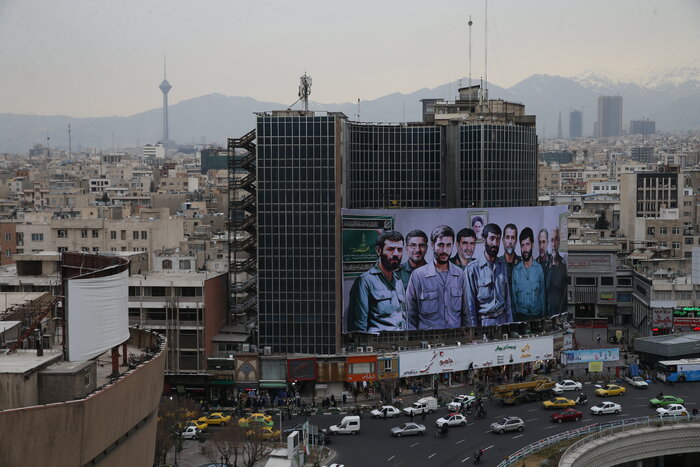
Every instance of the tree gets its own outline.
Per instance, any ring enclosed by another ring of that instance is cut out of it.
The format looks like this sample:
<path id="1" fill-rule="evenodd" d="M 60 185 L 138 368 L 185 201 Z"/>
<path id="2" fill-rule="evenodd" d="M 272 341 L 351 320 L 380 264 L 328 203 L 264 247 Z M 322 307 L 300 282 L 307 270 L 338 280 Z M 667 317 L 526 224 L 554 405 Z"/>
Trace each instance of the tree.
<path id="1" fill-rule="evenodd" d="M 157 424 L 155 453 L 154 457 L 153 466 L 156 467 L 167 462 L 167 454 L 171 448 L 176 447 L 175 457 L 180 449 L 182 440 L 180 434 L 188 420 L 197 417 L 197 404 L 191 399 L 186 397 L 177 396 L 169 398 L 164 398 L 159 405 Z"/>
<path id="2" fill-rule="evenodd" d="M 609 228 L 609 222 L 606 218 L 606 215 L 605 210 L 601 210 L 600 215 L 595 224 L 594 228 L 600 230 L 605 230 Z"/>
<path id="3" fill-rule="evenodd" d="M 233 460 L 233 465 L 237 465 L 239 456 L 242 450 L 242 445 L 246 442 L 245 435 L 245 429 L 240 427 L 236 421 L 232 419 L 232 423 L 214 432 L 206 445 L 202 446 L 202 454 L 208 458 L 213 463 L 217 463 L 222 461 L 228 465 Z"/>

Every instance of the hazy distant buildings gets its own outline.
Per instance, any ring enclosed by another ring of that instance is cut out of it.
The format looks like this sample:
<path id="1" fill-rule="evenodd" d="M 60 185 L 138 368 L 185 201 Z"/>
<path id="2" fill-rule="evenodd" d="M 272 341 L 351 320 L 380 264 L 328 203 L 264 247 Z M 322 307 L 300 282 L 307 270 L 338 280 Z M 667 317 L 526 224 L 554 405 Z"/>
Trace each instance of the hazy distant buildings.
<path id="1" fill-rule="evenodd" d="M 648 119 L 643 119 L 641 120 L 634 120 L 630 121 L 630 134 L 636 134 L 647 135 L 654 134 L 656 130 L 655 127 L 655 122 Z"/>
<path id="2" fill-rule="evenodd" d="M 569 119 L 569 138 L 581 138 L 583 125 L 582 118 L 583 120 L 583 114 L 581 110 L 574 109 L 570 112 Z"/>
<path id="3" fill-rule="evenodd" d="M 621 96 L 599 96 L 597 104 L 597 112 L 596 131 L 595 136 L 601 138 L 614 137 L 622 135 L 622 124 L 623 102 Z"/>
<path id="4" fill-rule="evenodd" d="M 142 147 L 142 156 L 147 159 L 165 159 L 165 149 L 163 144 L 157 144 L 155 145 L 146 145 Z"/>
<path id="5" fill-rule="evenodd" d="M 655 155 L 654 146 L 643 146 L 641 147 L 632 147 L 630 150 L 630 156 L 632 160 L 639 162 L 647 163 L 651 163 L 656 162 Z"/>

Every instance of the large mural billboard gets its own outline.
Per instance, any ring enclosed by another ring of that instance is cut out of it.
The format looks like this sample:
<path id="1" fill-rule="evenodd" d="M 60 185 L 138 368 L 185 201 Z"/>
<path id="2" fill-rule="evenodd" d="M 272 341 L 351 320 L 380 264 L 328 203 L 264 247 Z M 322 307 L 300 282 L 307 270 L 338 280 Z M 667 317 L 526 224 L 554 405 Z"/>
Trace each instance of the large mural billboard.
<path id="1" fill-rule="evenodd" d="M 472 209 L 427 209 L 343 210 L 343 331 L 376 334 L 381 332 L 442 329 L 498 325 L 553 316 L 567 311 L 567 208 L 563 206 L 548 207 Z"/>

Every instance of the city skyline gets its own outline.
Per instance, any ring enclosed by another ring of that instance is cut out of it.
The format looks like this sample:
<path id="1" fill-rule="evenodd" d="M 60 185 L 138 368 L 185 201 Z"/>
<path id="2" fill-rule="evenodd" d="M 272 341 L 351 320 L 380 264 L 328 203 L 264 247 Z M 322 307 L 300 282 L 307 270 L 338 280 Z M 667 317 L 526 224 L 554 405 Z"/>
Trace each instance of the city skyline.
<path id="1" fill-rule="evenodd" d="M 468 76 L 467 17 L 472 15 L 472 78 L 476 82 L 484 71 L 484 2 L 444 2 L 429 6 L 417 1 L 345 4 L 335 1 L 288 4 L 274 1 L 234 3 L 213 0 L 203 7 L 183 2 L 128 2 L 40 1 L 29 4 L 11 0 L 0 6 L 0 43 L 11 45 L 0 50 L 5 85 L 0 90 L 0 112 L 43 115 L 60 114 L 78 117 L 134 114 L 157 106 L 162 98 L 156 89 L 163 55 L 167 55 L 175 94 L 170 95 L 171 104 L 210 93 L 252 97 L 261 101 L 294 102 L 298 77 L 306 71 L 314 78 L 313 101 L 339 103 L 373 99 L 394 92 L 408 93 Z M 665 71 L 667 67 L 685 65 L 698 72 L 700 54 L 694 47 L 700 36 L 694 25 L 700 20 L 700 5 L 690 1 L 680 0 L 672 2 L 563 2 L 545 1 L 530 5 L 516 1 L 488 3 L 488 80 L 506 88 L 535 73 L 573 77 L 595 70 L 615 79 L 632 80 L 646 78 L 651 70 Z"/>

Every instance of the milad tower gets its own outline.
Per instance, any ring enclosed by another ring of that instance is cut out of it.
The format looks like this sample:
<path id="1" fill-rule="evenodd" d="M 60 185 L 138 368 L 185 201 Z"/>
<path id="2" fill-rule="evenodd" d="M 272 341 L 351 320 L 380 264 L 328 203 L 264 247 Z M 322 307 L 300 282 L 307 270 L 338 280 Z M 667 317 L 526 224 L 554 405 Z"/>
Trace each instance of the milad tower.
<path id="1" fill-rule="evenodd" d="M 159 87 L 163 94 L 163 132 L 162 143 L 164 146 L 168 145 L 169 141 L 168 105 L 168 94 L 172 87 L 167 80 L 166 73 L 166 66 L 164 60 L 164 79 L 159 86 Z"/>

